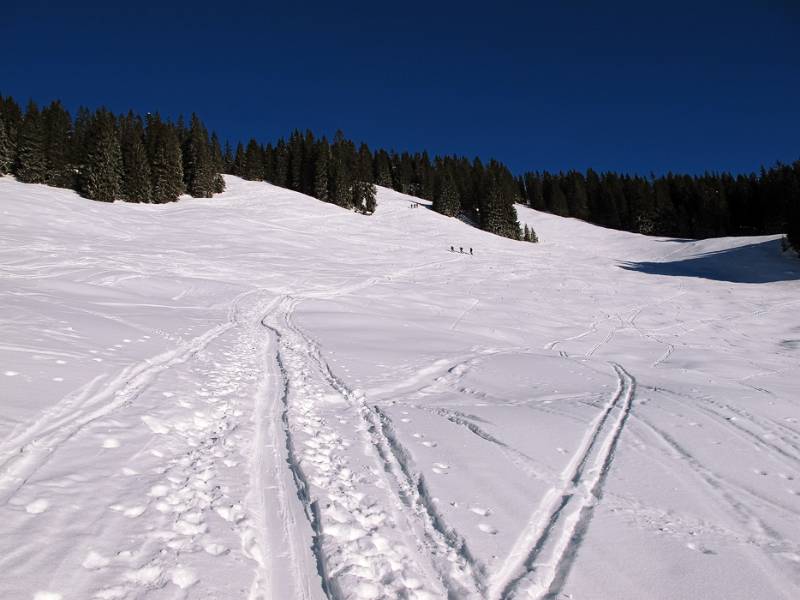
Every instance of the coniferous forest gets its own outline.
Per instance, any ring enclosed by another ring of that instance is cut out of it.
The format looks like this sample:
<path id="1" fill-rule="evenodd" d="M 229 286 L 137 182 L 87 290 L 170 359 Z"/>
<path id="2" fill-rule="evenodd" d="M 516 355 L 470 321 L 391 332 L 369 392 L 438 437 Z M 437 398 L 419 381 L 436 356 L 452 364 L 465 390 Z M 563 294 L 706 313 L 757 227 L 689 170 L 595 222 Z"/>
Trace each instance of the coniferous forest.
<path id="1" fill-rule="evenodd" d="M 24 109 L 12 98 L 0 96 L 0 174 L 11 173 L 20 181 L 73 189 L 94 200 L 161 203 L 175 201 L 184 192 L 196 197 L 209 197 L 224 190 L 223 172 L 251 180 L 263 180 L 369 215 L 376 207 L 376 184 L 432 201 L 433 209 L 447 216 L 458 217 L 489 232 L 514 239 L 537 242 L 536 232 L 518 224 L 514 203 L 522 203 L 536 209 L 584 220 L 607 227 L 653 235 L 697 238 L 718 236 L 784 233 L 795 248 L 800 248 L 800 160 L 790 165 L 779 164 L 756 174 L 707 173 L 699 176 L 671 174 L 662 177 L 571 171 L 565 173 L 529 172 L 517 177 L 500 162 L 452 156 L 430 158 L 427 152 L 415 153 L 374 150 L 345 138 L 339 131 L 332 140 L 296 130 L 287 138 L 263 145 L 254 138 L 233 148 L 211 133 L 196 115 L 171 121 L 150 113 L 142 117 L 131 112 L 118 116 L 103 108 L 97 110 L 79 109 L 73 118 L 58 100 L 41 109 L 31 100 Z"/>

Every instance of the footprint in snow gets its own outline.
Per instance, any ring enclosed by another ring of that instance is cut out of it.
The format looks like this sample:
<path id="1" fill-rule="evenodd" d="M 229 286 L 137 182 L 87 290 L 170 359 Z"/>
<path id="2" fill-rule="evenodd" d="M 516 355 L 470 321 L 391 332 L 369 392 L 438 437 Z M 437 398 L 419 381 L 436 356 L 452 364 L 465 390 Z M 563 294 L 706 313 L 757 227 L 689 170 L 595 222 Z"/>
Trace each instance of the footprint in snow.
<path id="1" fill-rule="evenodd" d="M 120 443 L 117 439 L 113 438 L 106 438 L 102 443 L 102 447 L 107 449 L 111 449 L 120 447 Z"/>
<path id="2" fill-rule="evenodd" d="M 33 595 L 33 600 L 62 600 L 63 596 L 59 593 L 48 591 L 38 591 Z"/>
<path id="3" fill-rule="evenodd" d="M 226 546 L 216 543 L 209 543 L 204 546 L 204 551 L 212 556 L 218 556 L 226 553 L 230 550 Z"/>
<path id="4" fill-rule="evenodd" d="M 83 567 L 88 570 L 97 570 L 107 566 L 111 563 L 109 559 L 94 551 L 90 551 L 82 563 Z"/>
<path id="5" fill-rule="evenodd" d="M 197 583 L 199 579 L 196 573 L 191 569 L 183 567 L 177 567 L 171 571 L 171 582 L 182 589 L 186 589 Z"/>
<path id="6" fill-rule="evenodd" d="M 129 571 L 125 574 L 125 578 L 132 583 L 133 583 L 143 586 L 152 586 L 161 580 L 163 574 L 161 568 L 157 566 L 145 566 L 140 569 Z"/>
<path id="7" fill-rule="evenodd" d="M 421 443 L 427 447 L 432 448 L 436 447 L 438 444 L 437 442 L 433 441 L 425 441 Z"/>
<path id="8" fill-rule="evenodd" d="M 30 503 L 25 506 L 25 510 L 30 514 L 40 514 L 46 511 L 49 507 L 49 502 L 44 499 L 37 499 Z"/>
<path id="9" fill-rule="evenodd" d="M 470 507 L 470 511 L 480 516 L 486 517 L 490 515 L 491 511 L 487 508 L 482 507 L 478 506 Z"/>
<path id="10" fill-rule="evenodd" d="M 487 523 L 480 523 L 479 522 L 478 527 L 482 532 L 492 535 L 494 535 L 498 533 L 497 529 L 491 525 Z"/>

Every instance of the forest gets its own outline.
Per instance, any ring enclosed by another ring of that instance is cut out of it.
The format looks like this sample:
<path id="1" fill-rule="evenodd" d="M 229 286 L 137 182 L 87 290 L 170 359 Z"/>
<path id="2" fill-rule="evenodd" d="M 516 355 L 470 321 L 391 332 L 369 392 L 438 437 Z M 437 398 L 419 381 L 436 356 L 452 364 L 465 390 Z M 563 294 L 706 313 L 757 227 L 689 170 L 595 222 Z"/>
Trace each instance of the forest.
<path id="1" fill-rule="evenodd" d="M 601 226 L 652 235 L 694 238 L 735 235 L 786 234 L 789 244 L 800 249 L 800 162 L 776 165 L 751 174 L 705 173 L 701 175 L 674 174 L 643 176 L 590 170 L 553 173 L 533 170 L 517 176 L 499 161 L 457 156 L 431 156 L 426 152 L 395 152 L 357 144 L 338 131 L 332 140 L 296 129 L 287 138 L 263 144 L 254 137 L 233 147 L 209 131 L 197 115 L 170 121 L 157 113 L 116 115 L 104 108 L 92 111 L 81 107 L 74 116 L 57 100 L 40 109 L 32 100 L 24 109 L 12 97 L 0 95 L 0 174 L 11 173 L 20 181 L 73 189 L 87 198 L 98 200 L 160 203 L 176 201 L 183 193 L 196 197 L 209 197 L 224 190 L 223 172 L 251 180 L 264 180 L 367 215 L 376 208 L 376 184 L 432 201 L 432 209 L 498 235 L 525 241 L 538 241 L 534 230 L 519 225 L 514 206 L 517 202 L 553 214 L 581 219 Z"/>

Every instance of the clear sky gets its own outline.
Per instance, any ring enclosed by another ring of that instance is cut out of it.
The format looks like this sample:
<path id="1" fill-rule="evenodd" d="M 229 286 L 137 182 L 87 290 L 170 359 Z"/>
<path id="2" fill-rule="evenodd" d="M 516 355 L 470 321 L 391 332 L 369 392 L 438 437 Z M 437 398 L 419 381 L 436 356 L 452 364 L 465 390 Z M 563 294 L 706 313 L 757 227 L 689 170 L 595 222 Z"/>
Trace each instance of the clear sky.
<path id="1" fill-rule="evenodd" d="M 496 157 L 514 170 L 607 169 L 638 173 L 712 170 L 751 171 L 763 164 L 800 159 L 800 3 L 795 0 L 630 2 L 569 0 L 542 2 L 403 1 L 399 2 L 247 2 L 198 0 L 179 6 L 164 2 L 45 2 L 23 0 L 5 3 L 0 12 L 0 92 L 23 101 L 61 99 L 68 108 L 107 106 L 116 111 L 160 111 L 167 116 L 195 112 L 223 138 L 269 141 L 298 127 L 330 135 L 339 127 L 350 137 L 377 147 Z"/>

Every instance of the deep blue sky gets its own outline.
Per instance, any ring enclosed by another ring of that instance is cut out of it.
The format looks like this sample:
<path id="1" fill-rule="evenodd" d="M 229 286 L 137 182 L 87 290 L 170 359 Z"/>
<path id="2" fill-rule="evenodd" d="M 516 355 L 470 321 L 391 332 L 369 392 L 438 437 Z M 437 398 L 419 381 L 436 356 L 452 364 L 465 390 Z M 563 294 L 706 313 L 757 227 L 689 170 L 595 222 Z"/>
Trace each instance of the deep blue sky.
<path id="1" fill-rule="evenodd" d="M 61 99 L 71 110 L 81 104 L 175 115 L 195 111 L 224 138 L 271 140 L 297 127 L 330 134 L 338 128 L 371 146 L 499 158 L 514 170 L 588 168 L 641 172 L 724 170 L 751 171 L 763 164 L 800 159 L 800 4 L 794 0 L 764 0 L 748 2 L 594 2 L 577 0 L 558 2 L 382 2 L 231 2 L 198 0 L 178 8 L 167 3 L 133 2 L 118 8 L 111 3 L 23 1 L 5 3 L 0 20 L 0 92 L 23 101 Z"/>

